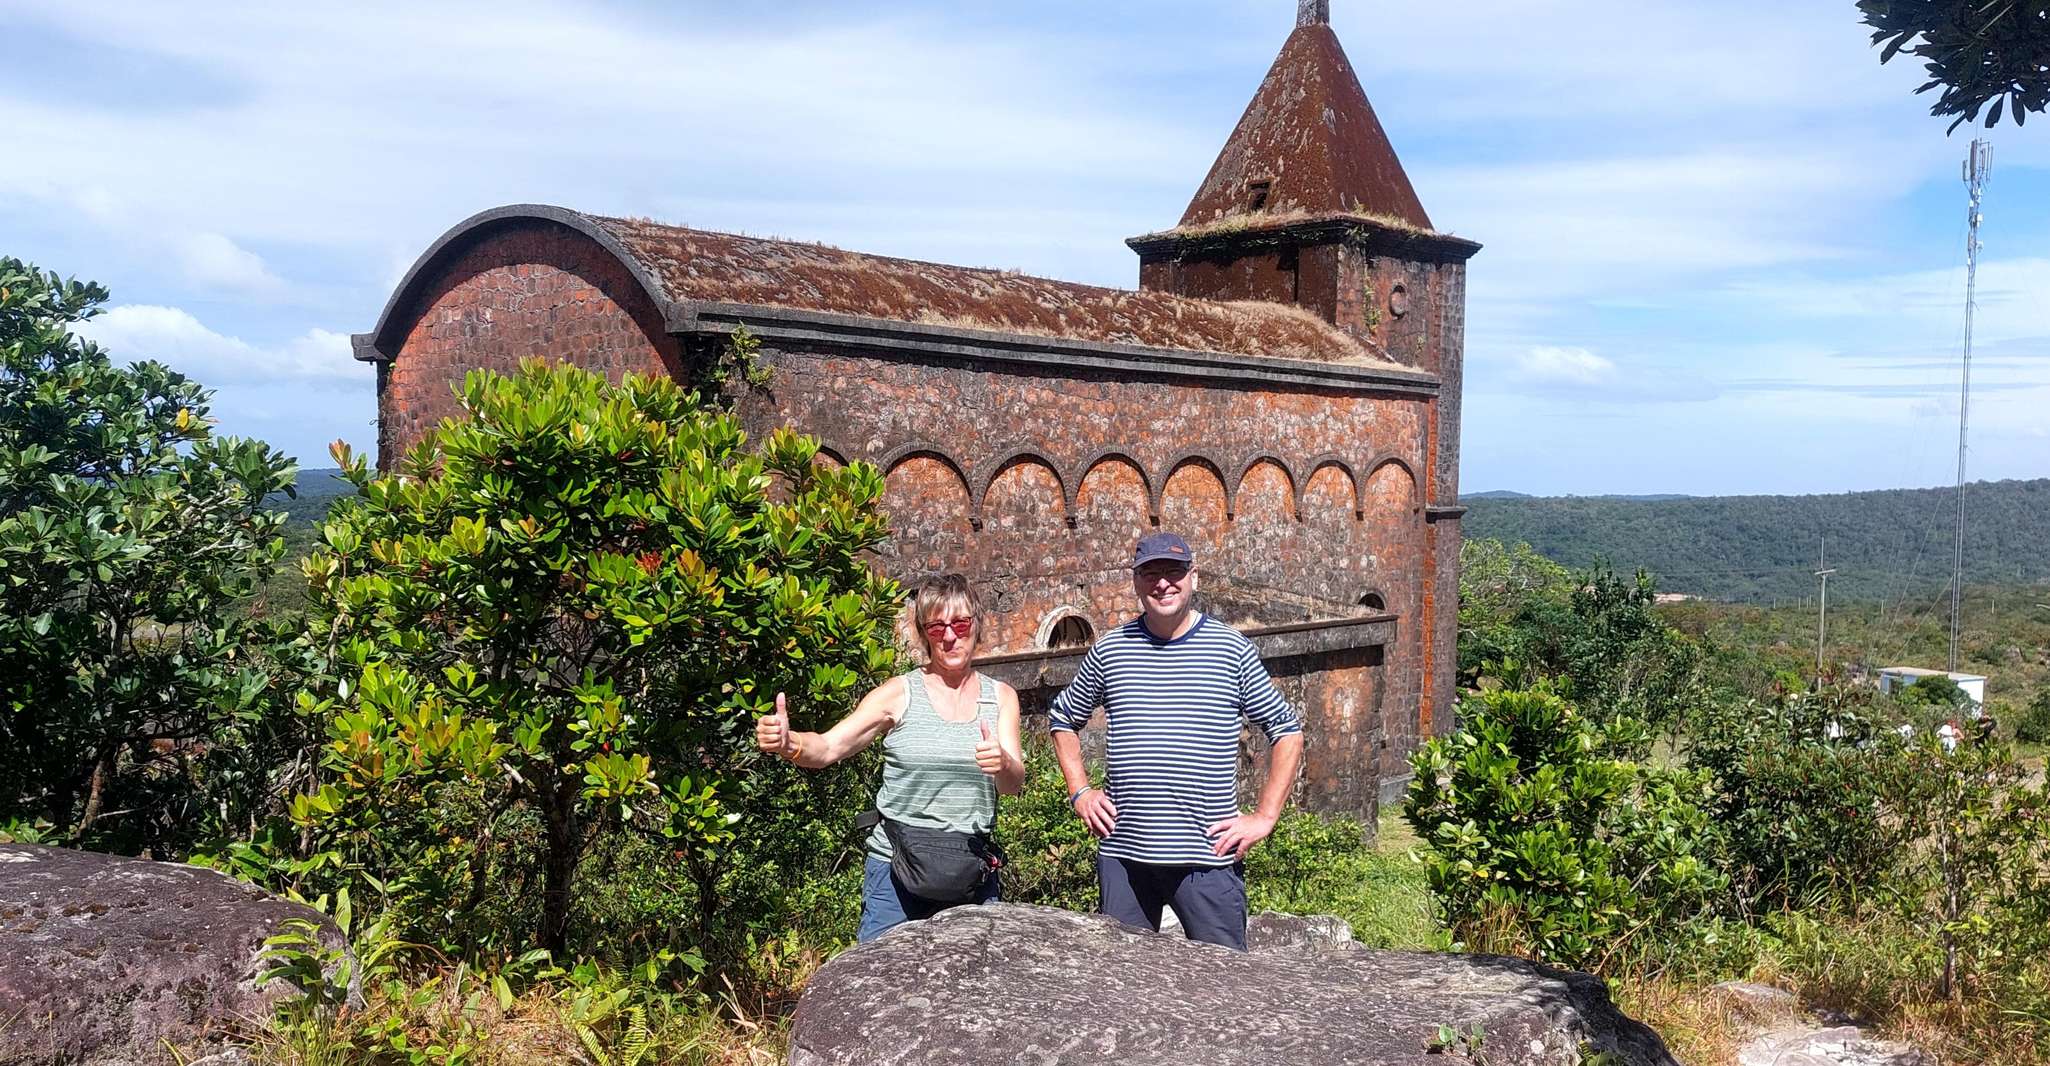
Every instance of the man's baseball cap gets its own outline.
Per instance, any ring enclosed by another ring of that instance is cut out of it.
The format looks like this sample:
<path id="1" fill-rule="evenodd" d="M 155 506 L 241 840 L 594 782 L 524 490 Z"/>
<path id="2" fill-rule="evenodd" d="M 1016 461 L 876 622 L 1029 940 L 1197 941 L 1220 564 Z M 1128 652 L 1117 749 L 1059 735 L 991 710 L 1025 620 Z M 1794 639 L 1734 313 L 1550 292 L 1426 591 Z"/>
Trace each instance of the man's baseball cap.
<path id="1" fill-rule="evenodd" d="M 1136 543 L 1130 568 L 1135 569 L 1149 562 L 1160 560 L 1171 560 L 1193 566 L 1193 555 L 1186 541 L 1178 535 L 1170 532 L 1159 532 L 1142 537 Z"/>

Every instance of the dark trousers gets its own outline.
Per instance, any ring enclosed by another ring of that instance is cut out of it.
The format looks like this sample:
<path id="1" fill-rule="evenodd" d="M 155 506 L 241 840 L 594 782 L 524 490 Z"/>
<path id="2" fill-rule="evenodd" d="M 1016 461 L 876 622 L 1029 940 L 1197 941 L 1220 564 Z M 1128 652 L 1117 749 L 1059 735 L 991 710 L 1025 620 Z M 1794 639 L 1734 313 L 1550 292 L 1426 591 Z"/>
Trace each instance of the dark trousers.
<path id="1" fill-rule="evenodd" d="M 865 859 L 862 915 L 857 933 L 857 941 L 864 942 L 874 939 L 889 929 L 908 921 L 925 919 L 955 904 L 937 903 L 911 894 L 897 881 L 888 862 L 871 856 Z M 997 902 L 1000 897 L 999 875 L 991 870 L 977 903 Z"/>
<path id="2" fill-rule="evenodd" d="M 1247 950 L 1247 902 L 1242 862 L 1226 866 L 1169 866 L 1148 864 L 1099 855 L 1097 861 L 1101 899 L 1100 911 L 1127 925 L 1159 931 L 1163 907 L 1172 907 L 1189 939 Z"/>

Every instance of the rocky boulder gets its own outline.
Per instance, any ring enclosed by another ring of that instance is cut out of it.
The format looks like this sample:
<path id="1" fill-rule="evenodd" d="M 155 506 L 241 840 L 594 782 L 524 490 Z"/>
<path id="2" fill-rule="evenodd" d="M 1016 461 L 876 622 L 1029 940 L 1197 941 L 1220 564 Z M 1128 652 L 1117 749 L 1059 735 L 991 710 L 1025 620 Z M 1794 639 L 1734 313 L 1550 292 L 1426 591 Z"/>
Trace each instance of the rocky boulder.
<path id="1" fill-rule="evenodd" d="M 1619 1013 L 1599 979 L 1509 958 L 1374 950 L 1335 940 L 1328 920 L 1262 915 L 1253 922 L 1250 954 L 1120 926 L 1109 918 L 1038 907 L 999 904 L 954 908 L 926 921 L 910 923 L 832 959 L 810 982 L 797 1007 L 791 1042 L 790 1066 L 1027 1063 L 1042 1066 L 1093 1064 L 1411 1064 L 1437 1066 L 1463 1058 L 1499 1066 L 1577 1064 L 1603 1052 L 1615 1066 L 1678 1066 L 1655 1032 Z"/>
<path id="2" fill-rule="evenodd" d="M 285 931 L 286 922 L 299 917 L 321 923 L 333 946 L 342 946 L 341 934 L 320 914 L 204 868 L 48 847 L 0 844 L 0 1062 L 11 1064 L 86 1064 L 108 1066 L 175 1061 L 168 1048 L 177 1047 L 188 1060 L 213 1045 L 228 1027 L 267 1019 L 290 988 L 279 983 L 257 987 L 264 939 Z"/>

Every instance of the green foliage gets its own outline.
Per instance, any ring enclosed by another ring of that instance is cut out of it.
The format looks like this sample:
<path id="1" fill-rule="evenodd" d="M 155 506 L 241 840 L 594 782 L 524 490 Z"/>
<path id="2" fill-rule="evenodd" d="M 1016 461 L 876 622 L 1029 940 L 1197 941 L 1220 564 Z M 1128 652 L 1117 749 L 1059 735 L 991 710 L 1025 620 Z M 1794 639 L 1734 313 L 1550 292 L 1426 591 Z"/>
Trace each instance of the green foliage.
<path id="1" fill-rule="evenodd" d="M 289 982 L 303 994 L 285 1002 L 267 1030 L 248 1035 L 254 1061 L 275 1066 L 463 1066 L 467 1064 L 575 1061 L 600 1066 L 651 1066 L 655 1063 L 706 1064 L 757 1060 L 767 1053 L 759 1044 L 781 1034 L 750 1019 L 746 1005 L 729 998 L 721 1005 L 696 992 L 680 991 L 664 977 L 660 957 L 630 968 L 585 961 L 564 968 L 540 950 L 472 965 L 393 938 L 388 922 L 381 920 L 353 932 L 360 998 L 339 978 L 349 972 L 347 955 L 306 922 L 269 942 L 267 978 Z"/>
<path id="2" fill-rule="evenodd" d="M 1901 816 L 1900 741 L 1872 688 L 1834 683 L 1815 693 L 1797 693 L 1766 700 L 1725 700 L 1706 705 L 1689 724 L 1685 755 L 1687 765 L 1708 775 L 1714 795 L 1709 808 L 1728 841 L 1727 869 L 1732 876 L 1739 906 L 1747 912 L 1802 906 L 1816 900 L 1848 901 L 1876 885 L 1901 858 L 1911 836 Z"/>
<path id="3" fill-rule="evenodd" d="M 1042 737 L 1030 736 L 1025 743 L 1026 780 L 1023 793 L 999 803 L 996 837 L 1005 849 L 1009 861 L 1001 875 L 1004 900 L 1092 912 L 1098 906 L 1095 839 L 1069 804 L 1065 781 L 1052 754 L 1051 744 Z"/>
<path id="4" fill-rule="evenodd" d="M 752 723 L 786 690 L 798 725 L 821 729 L 896 662 L 889 629 L 902 595 L 861 558 L 885 537 L 881 475 L 870 465 L 814 466 L 815 442 L 783 430 L 753 450 L 736 423 L 666 380 L 630 376 L 614 387 L 592 372 L 529 361 L 513 377 L 473 371 L 459 389 L 467 420 L 444 422 L 390 476 L 374 477 L 342 447 L 337 456 L 359 495 L 336 504 L 305 567 L 315 601 L 310 631 L 334 650 L 335 680 L 301 697 L 301 713 L 325 724 L 320 783 L 293 800 L 292 817 L 316 843 L 295 869 L 319 879 L 380 880 L 409 934 L 476 947 L 531 935 L 559 955 L 568 945 L 575 880 L 595 840 L 612 831 L 645 836 L 668 848 L 695 892 L 696 913 L 684 917 L 700 939 L 714 935 L 722 883 L 740 857 L 773 850 L 813 794 L 792 769 L 753 750 Z"/>
<path id="5" fill-rule="evenodd" d="M 1451 1025 L 1439 1024 L 1431 1038 L 1426 1041 L 1424 1050 L 1428 1054 L 1453 1054 L 1480 1061 L 1485 1038 L 1483 1027 L 1477 1024 L 1456 1027 Z"/>
<path id="6" fill-rule="evenodd" d="M 2041 113 L 2050 102 L 2050 4 L 2038 0 L 1859 0 L 1858 8 L 1863 22 L 1872 28 L 1872 45 L 1884 44 L 1882 64 L 1903 53 L 1922 59 L 1929 79 L 1916 93 L 1942 88 L 1930 114 L 1957 116 L 1948 129 L 1976 120 L 1990 102 L 1984 126 L 1995 127 L 2005 111 L 2019 127 L 2029 111 Z"/>
<path id="7" fill-rule="evenodd" d="M 1956 681 L 1946 676 L 1932 675 L 1919 678 L 1898 692 L 1897 697 L 1904 706 L 1911 708 L 1931 708 L 1950 714 L 1964 709 L 1971 701 L 1969 696 Z"/>
<path id="8" fill-rule="evenodd" d="M 1463 685 L 1474 686 L 1487 664 L 1524 659 L 1523 652 L 1534 619 L 1556 616 L 1567 611 L 1574 587 L 1571 572 L 1519 541 L 1510 547 L 1500 540 L 1468 538 L 1462 544 L 1458 627 L 1459 676 Z"/>
<path id="9" fill-rule="evenodd" d="M 744 325 L 736 325 L 712 366 L 710 379 L 716 383 L 722 399 L 738 384 L 758 389 L 767 386 L 773 379 L 773 372 L 760 361 L 761 340 Z"/>
<path id="10" fill-rule="evenodd" d="M 1256 913 L 1266 910 L 1305 915 L 1330 914 L 1348 921 L 1355 939 L 1372 947 L 1419 950 L 1444 947 L 1433 915 L 1431 898 L 1419 865 L 1401 853 L 1385 854 L 1369 840 L 1368 827 L 1350 818 L 1290 810 L 1276 825 L 1272 834 L 1246 856 L 1246 876 L 1250 909 Z"/>
<path id="11" fill-rule="evenodd" d="M 1462 571 L 1460 657 L 1462 684 L 1479 685 L 1490 663 L 1511 663 L 1530 676 L 1554 679 L 1562 694 L 1599 721 L 1630 718 L 1660 728 L 1671 724 L 1700 699 L 1701 651 L 1699 645 L 1668 625 L 1655 610 L 1656 588 L 1644 572 L 1626 580 L 1604 566 L 1572 576 L 1521 544 L 1506 550 L 1499 542 L 1468 540 L 1462 547 L 1462 560 L 1474 568 Z"/>
<path id="12" fill-rule="evenodd" d="M 2011 1005 L 2013 994 L 2026 994 L 2033 1009 L 2050 1007 L 2050 970 L 2040 961 L 2050 957 L 2050 787 L 2029 780 L 2033 773 L 2000 744 L 1966 742 L 1946 751 L 1933 730 L 1923 728 L 1903 755 L 1902 776 L 1916 787 L 1908 808 L 1921 846 L 1909 851 L 1892 900 L 1934 932 L 1946 959 L 1938 983 L 1939 995 L 1952 997 L 1967 983 L 2002 986 Z"/>
<path id="13" fill-rule="evenodd" d="M 1814 675 L 1818 615 L 1812 602 L 1773 609 L 1745 605 L 1692 602 L 1665 605 L 1660 612 L 1677 628 L 1694 635 L 1712 650 L 1707 663 L 1710 686 L 1748 696 L 1767 693 L 1777 680 L 1786 692 L 1805 689 Z M 1992 702 L 2025 704 L 2050 681 L 2050 612 L 2034 606 L 2050 599 L 2050 586 L 1967 586 L 1962 601 L 1959 670 L 1988 676 L 1987 697 Z M 1870 676 L 1883 667 L 1910 665 L 1938 667 L 1946 662 L 1949 649 L 1949 596 L 1941 593 L 1900 602 L 1839 604 L 1835 581 L 1831 582 L 1827 658 L 1832 671 L 1844 668 Z"/>
<path id="14" fill-rule="evenodd" d="M 1894 607 L 1946 599 L 1957 499 L 1956 489 L 1901 489 L 1831 495 L 1694 497 L 1638 499 L 1616 497 L 1466 498 L 1462 527 L 1469 538 L 1529 543 L 1541 555 L 1574 570 L 1592 567 L 1605 559 L 1653 572 L 1662 590 L 1696 594 L 1715 600 L 1770 604 L 1775 600 L 1805 602 L 1811 666 L 1815 632 L 1816 554 L 1821 537 L 1828 536 L 1828 562 L 1839 570 L 1830 583 L 1832 631 L 1839 603 L 1882 602 Z M 2041 549 L 2041 530 L 2050 527 L 2050 479 L 1977 482 L 1967 487 L 1972 529 L 1964 562 L 1967 583 L 2050 583 L 2050 560 Z"/>
<path id="15" fill-rule="evenodd" d="M 1606 753 L 1639 747 L 1644 726 L 1623 718 L 1597 724 L 1546 687 L 1484 691 L 1462 702 L 1459 731 L 1427 742 L 1417 754 L 1404 814 L 1431 850 L 1425 862 L 1428 882 L 1448 925 L 1470 949 L 1523 954 L 1580 967 L 1601 968 L 1623 952 L 1662 942 L 1718 897 L 1727 886 L 1713 864 L 1717 843 L 1702 807 L 1704 781 L 1694 774 L 1654 770 Z"/>
<path id="16" fill-rule="evenodd" d="M 264 509 L 264 498 L 292 486 L 293 464 L 261 443 L 213 436 L 207 414 L 210 395 L 198 384 L 156 362 L 117 366 L 104 351 L 71 332 L 108 298 L 101 286 L 62 279 L 10 258 L 0 258 L 0 678 L 0 762 L 9 768 L 7 787 L 0 788 L 0 822 L 47 823 L 40 836 L 110 850 L 180 853 L 196 831 L 242 820 L 263 798 L 266 764 L 278 750 L 264 741 L 275 668 L 264 653 L 276 635 L 236 617 L 236 606 L 280 558 L 282 514 Z"/>
<path id="17" fill-rule="evenodd" d="M 2014 733 L 2016 740 L 2037 745 L 2050 743 L 2050 688 L 2045 688 L 2030 702 L 2017 718 L 2014 724 Z"/>

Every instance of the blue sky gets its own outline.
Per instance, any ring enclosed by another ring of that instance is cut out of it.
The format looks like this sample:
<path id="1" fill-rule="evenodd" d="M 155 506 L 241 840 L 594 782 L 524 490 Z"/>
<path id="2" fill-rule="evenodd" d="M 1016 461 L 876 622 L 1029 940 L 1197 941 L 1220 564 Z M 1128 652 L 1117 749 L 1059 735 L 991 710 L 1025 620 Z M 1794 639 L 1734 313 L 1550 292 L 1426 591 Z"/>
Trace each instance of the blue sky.
<path id="1" fill-rule="evenodd" d="M 347 334 L 368 329 L 401 273 L 442 230 L 484 207 L 529 201 L 1129 287 L 1137 265 L 1121 238 L 1175 223 L 1293 22 L 1294 3 L 776 4 L 361 3 L 346 5 L 100 3 L 57 5 L 0 0 L 0 251 L 111 285 L 116 305 L 91 331 L 122 356 L 160 358 L 214 386 L 223 431 L 262 437 L 317 466 L 331 438 L 373 443 L 371 373 L 347 354 Z M 1814 492 L 1942 484 L 1953 478 L 1965 206 L 1958 170 L 1970 135 L 1927 115 L 1918 67 L 1878 64 L 1850 2 L 1468 0 L 1461 4 L 1334 0 L 1333 23 L 1435 223 L 1487 245 L 1471 266 L 1462 487 L 1540 492 Z M 2050 119 L 1994 131 L 1972 413 L 1974 477 L 2050 477 Z"/>

